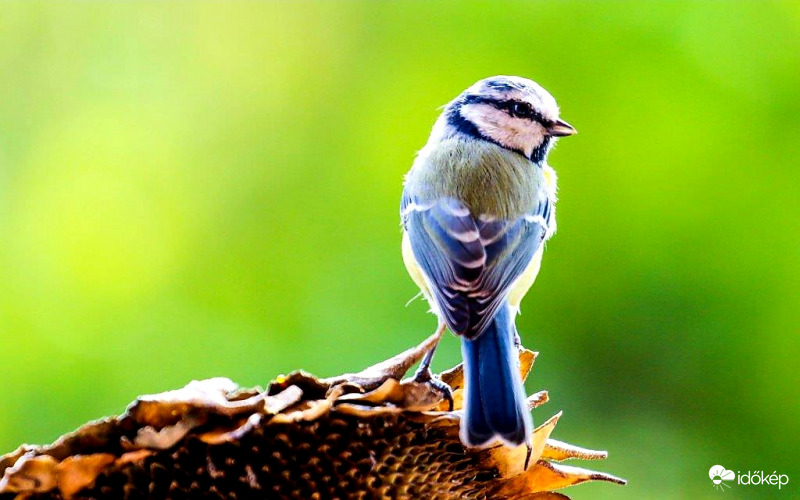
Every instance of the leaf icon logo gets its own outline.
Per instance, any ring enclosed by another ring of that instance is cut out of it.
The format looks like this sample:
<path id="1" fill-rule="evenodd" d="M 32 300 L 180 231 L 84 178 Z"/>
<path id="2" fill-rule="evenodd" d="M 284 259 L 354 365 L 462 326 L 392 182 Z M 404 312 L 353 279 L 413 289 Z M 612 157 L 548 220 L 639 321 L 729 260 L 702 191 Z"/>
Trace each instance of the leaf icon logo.
<path id="1" fill-rule="evenodd" d="M 725 486 L 726 487 L 730 488 L 730 486 L 722 482 L 725 481 L 731 481 L 735 479 L 735 473 L 731 470 L 726 469 L 724 466 L 719 465 L 715 465 L 710 468 L 709 473 L 709 477 L 712 481 L 713 484 L 716 489 L 724 490 Z"/>

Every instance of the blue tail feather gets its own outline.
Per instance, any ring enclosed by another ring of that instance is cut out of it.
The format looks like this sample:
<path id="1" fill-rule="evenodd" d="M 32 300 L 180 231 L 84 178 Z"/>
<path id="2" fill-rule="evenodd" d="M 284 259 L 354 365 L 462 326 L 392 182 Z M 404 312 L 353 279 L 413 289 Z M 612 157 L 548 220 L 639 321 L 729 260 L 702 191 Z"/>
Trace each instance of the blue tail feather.
<path id="1" fill-rule="evenodd" d="M 532 428 L 532 420 L 525 402 L 525 393 L 519 370 L 517 349 L 514 344 L 514 326 L 510 308 L 505 304 L 499 308 L 493 321 L 481 335 L 473 340 L 462 338 L 462 349 L 465 373 L 465 388 L 464 417 L 461 427 L 462 441 L 471 446 L 479 446 L 488 442 L 497 437 L 512 445 L 519 445 L 529 441 Z"/>

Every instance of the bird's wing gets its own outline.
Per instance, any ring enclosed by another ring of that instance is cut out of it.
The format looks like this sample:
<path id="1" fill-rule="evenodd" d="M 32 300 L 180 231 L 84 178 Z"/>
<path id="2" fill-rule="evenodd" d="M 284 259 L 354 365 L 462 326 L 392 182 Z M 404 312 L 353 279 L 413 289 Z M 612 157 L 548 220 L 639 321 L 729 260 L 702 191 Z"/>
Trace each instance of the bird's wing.
<path id="1" fill-rule="evenodd" d="M 404 193 L 401 209 L 404 227 L 408 234 L 414 256 L 427 278 L 439 312 L 454 333 L 472 338 L 482 333 L 505 298 L 510 287 L 523 272 L 542 243 L 551 219 L 551 204 L 545 195 L 535 209 L 516 220 L 506 221 L 483 216 L 474 218 L 467 207 L 455 199 L 445 198 L 430 202 L 421 202 Z"/>

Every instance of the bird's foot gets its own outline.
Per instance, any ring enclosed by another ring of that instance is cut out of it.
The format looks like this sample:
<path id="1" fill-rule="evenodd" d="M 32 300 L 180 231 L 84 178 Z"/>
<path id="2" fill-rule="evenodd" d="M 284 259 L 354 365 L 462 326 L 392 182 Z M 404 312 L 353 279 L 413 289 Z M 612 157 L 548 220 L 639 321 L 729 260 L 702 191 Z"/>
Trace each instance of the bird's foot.
<path id="1" fill-rule="evenodd" d="M 440 378 L 432 373 L 429 367 L 418 369 L 413 378 L 413 381 L 417 383 L 427 384 L 442 395 L 442 397 L 448 402 L 448 411 L 453 411 L 454 407 L 454 402 L 451 387 L 440 379 Z"/>

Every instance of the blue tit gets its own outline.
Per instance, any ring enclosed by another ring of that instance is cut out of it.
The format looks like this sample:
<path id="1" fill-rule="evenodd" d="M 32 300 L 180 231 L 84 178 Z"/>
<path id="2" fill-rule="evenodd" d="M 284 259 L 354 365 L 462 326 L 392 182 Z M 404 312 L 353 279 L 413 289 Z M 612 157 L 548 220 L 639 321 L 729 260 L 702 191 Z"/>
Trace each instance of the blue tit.
<path id="1" fill-rule="evenodd" d="M 421 289 L 439 320 L 439 333 L 446 327 L 461 338 L 465 375 L 464 408 L 460 431 L 462 442 L 468 446 L 482 446 L 498 439 L 511 447 L 530 443 L 532 424 L 518 363 L 519 338 L 514 323 L 521 301 L 538 274 L 545 241 L 555 233 L 556 174 L 545 160 L 558 137 L 575 134 L 577 130 L 561 119 L 555 99 L 537 83 L 521 77 L 497 76 L 478 81 L 445 106 L 434 126 L 427 144 L 420 150 L 405 180 L 401 204 L 404 262 L 411 277 Z M 433 349 L 423 359 L 416 379 L 432 381 L 429 368 Z"/>

